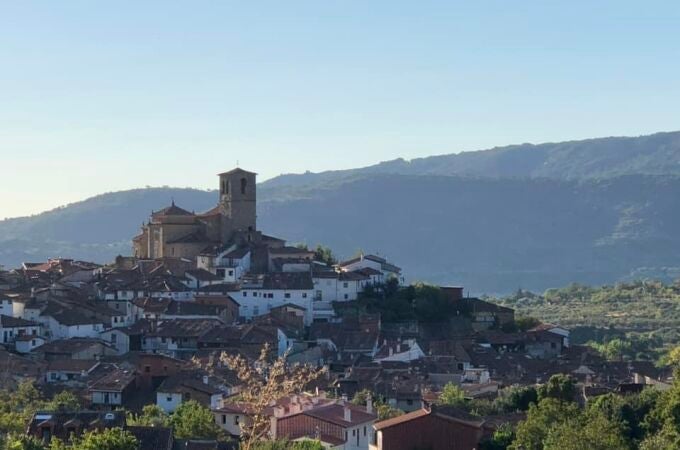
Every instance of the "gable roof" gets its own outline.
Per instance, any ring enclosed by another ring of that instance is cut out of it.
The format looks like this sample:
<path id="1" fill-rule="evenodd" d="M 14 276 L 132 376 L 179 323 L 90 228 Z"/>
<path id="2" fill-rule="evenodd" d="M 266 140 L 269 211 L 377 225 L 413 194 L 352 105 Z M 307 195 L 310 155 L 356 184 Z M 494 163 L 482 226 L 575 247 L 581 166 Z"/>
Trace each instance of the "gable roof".
<path id="1" fill-rule="evenodd" d="M 237 173 L 241 173 L 253 175 L 258 175 L 254 172 L 247 171 L 238 167 L 235 168 L 230 170 L 222 173 L 219 173 L 218 176 L 228 175 L 232 175 Z"/>
<path id="2" fill-rule="evenodd" d="M 0 315 L 0 327 L 5 328 L 25 327 L 34 326 L 38 326 L 38 324 L 32 321 L 26 320 L 22 318 L 17 318 L 10 316 L 4 315 Z"/>
<path id="3" fill-rule="evenodd" d="M 166 216 L 193 216 L 194 214 L 186 210 L 175 205 L 174 200 L 171 205 L 158 211 L 153 211 L 152 214 L 153 217 Z"/>

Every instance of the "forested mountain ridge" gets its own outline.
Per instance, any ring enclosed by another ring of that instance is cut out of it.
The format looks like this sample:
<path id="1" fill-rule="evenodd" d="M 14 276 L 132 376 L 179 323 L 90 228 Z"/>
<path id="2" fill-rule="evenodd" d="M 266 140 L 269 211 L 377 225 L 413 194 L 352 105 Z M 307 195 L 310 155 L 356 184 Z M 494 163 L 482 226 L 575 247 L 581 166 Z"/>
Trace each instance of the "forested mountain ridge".
<path id="1" fill-rule="evenodd" d="M 311 173 L 282 175 L 264 183 L 265 187 L 284 187 L 310 185 L 319 185 L 352 177 L 376 174 L 429 175 L 459 175 L 497 178 L 520 177 L 569 179 L 606 178 L 635 174 L 658 175 L 680 174 L 680 132 L 666 132 L 638 137 L 611 137 L 554 143 L 513 145 L 484 150 L 426 157 L 410 160 L 398 159 L 357 169 Z"/>

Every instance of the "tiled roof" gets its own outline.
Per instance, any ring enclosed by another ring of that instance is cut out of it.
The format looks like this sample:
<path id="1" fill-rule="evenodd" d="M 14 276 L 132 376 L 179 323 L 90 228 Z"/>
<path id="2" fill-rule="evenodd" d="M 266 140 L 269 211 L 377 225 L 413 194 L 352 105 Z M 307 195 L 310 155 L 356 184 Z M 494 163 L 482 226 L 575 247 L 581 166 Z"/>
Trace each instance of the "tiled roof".
<path id="1" fill-rule="evenodd" d="M 158 211 L 152 212 L 152 216 L 156 217 L 163 216 L 190 216 L 194 215 L 194 214 L 177 206 L 173 202 L 171 205 Z"/>
<path id="2" fill-rule="evenodd" d="M 38 324 L 32 321 L 26 320 L 22 318 L 17 318 L 10 316 L 4 315 L 0 315 L 0 326 L 3 328 L 27 327 L 32 326 L 38 326 Z"/>
<path id="3" fill-rule="evenodd" d="M 337 403 L 333 403 L 309 410 L 303 412 L 302 414 L 310 416 L 345 427 L 350 427 L 376 420 L 377 415 L 372 413 L 368 413 L 365 408 L 353 405 L 349 403 L 341 404 Z M 350 421 L 345 421 L 344 410 L 345 408 L 349 408 L 351 412 L 350 417 Z"/>

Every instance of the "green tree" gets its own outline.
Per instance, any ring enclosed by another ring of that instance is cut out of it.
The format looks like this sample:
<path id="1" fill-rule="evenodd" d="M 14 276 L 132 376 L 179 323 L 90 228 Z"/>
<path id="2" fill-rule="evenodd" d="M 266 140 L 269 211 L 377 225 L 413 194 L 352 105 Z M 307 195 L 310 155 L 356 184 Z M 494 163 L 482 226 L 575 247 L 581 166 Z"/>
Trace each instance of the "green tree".
<path id="1" fill-rule="evenodd" d="M 331 266 L 337 263 L 337 260 L 333 254 L 332 250 L 328 247 L 318 244 L 315 249 L 315 253 L 314 258 L 316 261 L 324 263 Z"/>
<path id="2" fill-rule="evenodd" d="M 213 414 L 210 410 L 194 400 L 190 400 L 182 403 L 175 411 L 172 415 L 171 420 L 175 437 L 182 439 L 216 439 L 222 437 L 222 431 L 215 422 Z"/>
<path id="3" fill-rule="evenodd" d="M 563 374 L 558 374 L 551 376 L 547 383 L 540 386 L 537 391 L 539 400 L 547 398 L 552 398 L 569 402 L 574 400 L 576 389 L 575 380 L 570 376 Z"/>
<path id="4" fill-rule="evenodd" d="M 101 430 L 87 432 L 71 446 L 72 450 L 138 450 L 138 441 L 132 434 L 120 428 L 108 428 Z"/>
<path id="5" fill-rule="evenodd" d="M 9 438 L 4 448 L 7 450 L 47 450 L 44 445 L 42 441 L 34 437 L 30 436 L 21 436 L 16 438 L 12 437 Z"/>
<path id="6" fill-rule="evenodd" d="M 448 382 L 443 388 L 437 400 L 437 404 L 442 405 L 462 407 L 466 404 L 465 394 L 463 390 L 452 382 Z"/>
<path id="7" fill-rule="evenodd" d="M 537 404 L 531 404 L 528 411 L 526 419 L 517 426 L 515 439 L 509 448 L 512 450 L 543 450 L 543 443 L 552 429 L 561 423 L 579 416 L 580 412 L 576 404 L 559 400 L 554 398 L 545 398 Z"/>
<path id="8" fill-rule="evenodd" d="M 80 401 L 76 395 L 69 391 L 61 391 L 53 397 L 51 401 L 45 403 L 44 407 L 42 409 L 53 411 L 61 410 L 62 411 L 76 411 L 81 409 Z"/>
<path id="9" fill-rule="evenodd" d="M 577 415 L 559 423 L 549 430 L 543 445 L 543 450 L 628 450 L 629 446 L 625 439 L 621 436 L 619 427 L 600 414 L 590 415 Z"/>
<path id="10" fill-rule="evenodd" d="M 130 413 L 127 414 L 127 424 L 137 426 L 167 427 L 171 426 L 171 421 L 170 416 L 167 415 L 164 410 L 155 404 L 150 404 L 143 407 L 141 414 L 137 415 Z"/>
<path id="11" fill-rule="evenodd" d="M 479 450 L 506 450 L 510 446 L 514 439 L 514 431 L 511 425 L 506 423 L 501 425 L 493 434 L 490 438 L 482 441 L 479 446 Z"/>
<path id="12" fill-rule="evenodd" d="M 663 426 L 661 430 L 654 434 L 651 434 L 644 439 L 640 445 L 640 450 L 675 450 L 680 449 L 680 434 L 675 426 L 670 422 Z"/>
<path id="13" fill-rule="evenodd" d="M 538 393 L 535 387 L 531 386 L 518 386 L 514 387 L 508 388 L 501 392 L 502 396 L 497 399 L 497 403 L 501 406 L 502 412 L 507 412 L 524 411 L 528 410 L 530 405 L 538 402 Z"/>

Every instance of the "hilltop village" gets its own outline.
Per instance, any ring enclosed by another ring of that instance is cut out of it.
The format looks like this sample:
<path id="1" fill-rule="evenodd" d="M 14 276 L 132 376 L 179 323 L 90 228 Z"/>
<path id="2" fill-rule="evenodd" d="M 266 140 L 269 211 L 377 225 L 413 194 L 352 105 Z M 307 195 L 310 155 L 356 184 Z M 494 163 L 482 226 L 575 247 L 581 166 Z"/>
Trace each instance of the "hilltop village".
<path id="1" fill-rule="evenodd" d="M 507 390 L 544 385 L 561 373 L 572 381 L 574 401 L 582 403 L 608 393 L 640 392 L 646 386 L 662 390 L 670 388 L 670 374 L 648 362 L 608 361 L 590 348 L 571 344 L 569 331 L 557 324 L 529 323 L 516 317 L 512 309 L 465 295 L 463 287 L 408 285 L 397 261 L 366 252 L 337 262 L 328 248 L 289 244 L 284 237 L 269 236 L 257 228 L 256 174 L 238 168 L 219 175 L 219 199 L 215 208 L 200 214 L 170 202 L 170 206 L 153 212 L 132 242 L 132 256 L 120 256 L 107 266 L 61 258 L 25 263 L 21 267 L 0 272 L 0 388 L 11 391 L 30 382 L 48 400 L 67 390 L 78 400 L 78 407 L 35 411 L 25 425 L 26 434 L 44 442 L 68 439 L 94 429 L 123 428 L 136 437 L 140 449 L 186 449 L 237 448 L 246 424 L 253 421 L 253 405 L 243 401 L 245 384 L 226 364 L 206 364 L 221 354 L 240 355 L 250 362 L 257 362 L 263 348 L 269 348 L 269 358 L 284 358 L 287 365 L 320 368 L 324 373 L 301 391 L 276 399 L 264 409 L 269 423 L 266 440 L 319 441 L 323 448 L 348 450 L 475 449 L 503 427 L 515 425 L 527 416 L 522 410 L 468 411 L 445 399 L 452 391 L 464 401 L 492 402 L 507 395 Z M 172 415 L 188 402 L 197 403 L 208 412 L 222 437 L 179 435 L 170 425 L 131 424 L 129 418 L 153 404 L 163 414 Z"/>

